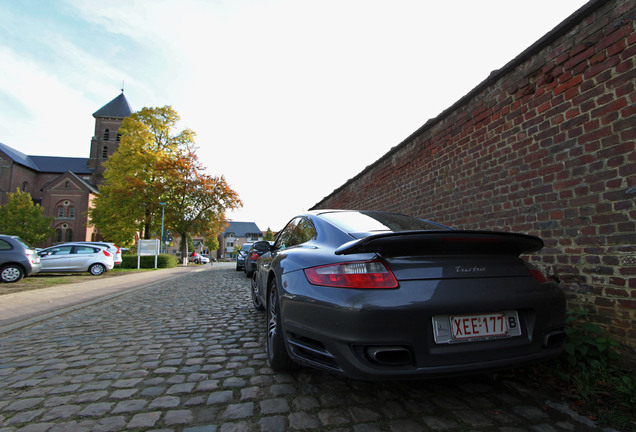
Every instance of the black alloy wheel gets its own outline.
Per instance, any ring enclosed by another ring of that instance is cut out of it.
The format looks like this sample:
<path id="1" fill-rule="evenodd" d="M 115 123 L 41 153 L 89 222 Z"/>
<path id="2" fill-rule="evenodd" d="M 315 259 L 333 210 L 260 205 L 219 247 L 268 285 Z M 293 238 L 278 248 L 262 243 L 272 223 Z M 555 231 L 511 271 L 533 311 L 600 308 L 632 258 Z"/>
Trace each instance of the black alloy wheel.
<path id="1" fill-rule="evenodd" d="M 272 369 L 277 372 L 288 371 L 294 368 L 295 364 L 288 354 L 285 344 L 283 335 L 282 322 L 280 314 L 280 304 L 277 291 L 277 285 L 275 279 L 270 283 L 269 301 L 267 307 L 267 348 L 268 360 Z"/>
<path id="2" fill-rule="evenodd" d="M 252 276 L 251 283 L 251 289 L 252 301 L 254 306 L 257 310 L 262 311 L 266 309 L 258 296 L 258 290 L 257 275 L 255 272 Z"/>

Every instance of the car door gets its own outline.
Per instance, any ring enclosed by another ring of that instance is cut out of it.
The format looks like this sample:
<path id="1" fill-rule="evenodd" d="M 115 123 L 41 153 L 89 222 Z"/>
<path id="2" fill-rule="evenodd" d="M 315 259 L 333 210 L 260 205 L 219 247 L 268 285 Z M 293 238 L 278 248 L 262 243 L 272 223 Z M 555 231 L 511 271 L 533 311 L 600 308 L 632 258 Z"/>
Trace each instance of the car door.
<path id="1" fill-rule="evenodd" d="M 42 271 L 67 271 L 68 269 L 70 257 L 72 250 L 72 246 L 66 246 L 62 245 L 60 246 L 54 247 L 44 250 L 41 256 Z"/>
<path id="2" fill-rule="evenodd" d="M 284 260 L 288 250 L 292 249 L 301 245 L 316 237 L 316 231 L 311 221 L 304 217 L 298 217 L 291 220 L 279 234 L 276 239 L 270 253 L 263 255 L 263 267 L 268 269 L 273 265 L 276 272 L 284 272 Z"/>
<path id="3" fill-rule="evenodd" d="M 69 258 L 69 271 L 87 271 L 89 266 L 95 261 L 95 257 L 97 253 L 101 250 L 98 247 L 86 245 L 80 246 L 74 246 L 71 254 Z"/>

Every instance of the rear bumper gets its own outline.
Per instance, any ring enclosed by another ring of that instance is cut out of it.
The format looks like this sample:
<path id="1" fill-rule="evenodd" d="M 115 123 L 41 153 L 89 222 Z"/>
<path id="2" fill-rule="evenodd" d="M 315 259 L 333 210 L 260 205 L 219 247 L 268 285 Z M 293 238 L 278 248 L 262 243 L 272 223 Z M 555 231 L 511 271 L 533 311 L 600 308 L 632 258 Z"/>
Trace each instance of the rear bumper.
<path id="1" fill-rule="evenodd" d="M 282 283 L 281 309 L 288 350 L 296 362 L 361 379 L 406 378 L 461 374 L 512 367 L 558 356 L 564 348 L 565 302 L 563 294 L 555 284 L 538 284 L 531 278 L 507 278 L 472 280 L 402 281 L 396 290 L 353 290 L 311 286 L 300 271 L 285 276 Z M 522 330 L 520 336 L 499 339 L 460 343 L 436 343 L 433 336 L 433 316 L 443 314 L 492 313 L 515 309 L 518 313 Z"/>
<path id="2" fill-rule="evenodd" d="M 35 264 L 31 264 L 31 268 L 30 271 L 27 267 L 27 276 L 31 276 L 39 273 L 42 269 L 42 265 L 39 263 Z"/>

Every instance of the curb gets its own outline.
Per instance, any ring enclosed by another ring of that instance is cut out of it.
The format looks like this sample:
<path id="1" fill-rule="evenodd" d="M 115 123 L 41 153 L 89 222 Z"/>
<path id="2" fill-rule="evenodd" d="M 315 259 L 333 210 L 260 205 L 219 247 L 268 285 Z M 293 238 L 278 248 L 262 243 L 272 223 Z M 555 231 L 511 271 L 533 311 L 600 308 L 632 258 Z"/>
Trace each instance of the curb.
<path id="1" fill-rule="evenodd" d="M 124 288 L 119 291 L 94 298 L 65 307 L 61 307 L 57 309 L 24 319 L 19 319 L 14 322 L 0 326 L 0 334 L 5 333 L 36 323 L 83 308 L 110 300 L 128 294 L 142 290 L 189 273 L 194 273 L 211 270 L 213 268 L 210 266 L 190 270 L 178 271 L 158 280 L 133 286 L 130 288 Z"/>

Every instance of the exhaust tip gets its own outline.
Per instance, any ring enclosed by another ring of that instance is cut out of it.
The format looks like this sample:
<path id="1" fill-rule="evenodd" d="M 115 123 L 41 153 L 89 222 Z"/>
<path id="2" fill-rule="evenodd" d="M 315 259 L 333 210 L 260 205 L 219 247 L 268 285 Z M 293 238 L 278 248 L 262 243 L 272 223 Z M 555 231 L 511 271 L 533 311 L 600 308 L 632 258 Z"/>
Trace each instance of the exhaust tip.
<path id="1" fill-rule="evenodd" d="M 369 361 L 377 365 L 388 366 L 408 366 L 412 364 L 412 356 L 410 350 L 404 347 L 398 346 L 371 346 L 365 348 L 365 353 Z"/>
<path id="2" fill-rule="evenodd" d="M 561 345 L 565 342 L 566 338 L 566 333 L 562 330 L 555 330 L 557 331 L 552 331 L 545 334 L 543 340 L 543 346 L 546 348 L 551 348 L 556 347 Z"/>

